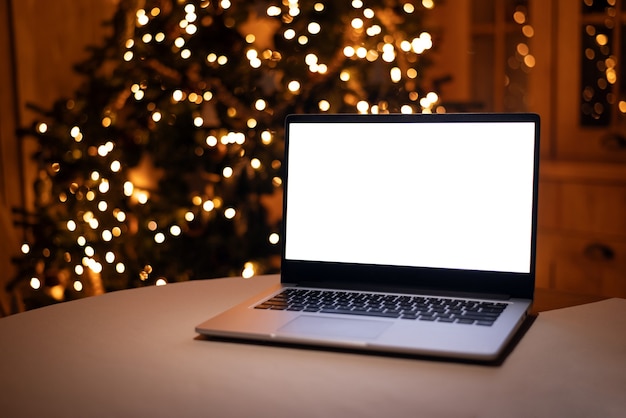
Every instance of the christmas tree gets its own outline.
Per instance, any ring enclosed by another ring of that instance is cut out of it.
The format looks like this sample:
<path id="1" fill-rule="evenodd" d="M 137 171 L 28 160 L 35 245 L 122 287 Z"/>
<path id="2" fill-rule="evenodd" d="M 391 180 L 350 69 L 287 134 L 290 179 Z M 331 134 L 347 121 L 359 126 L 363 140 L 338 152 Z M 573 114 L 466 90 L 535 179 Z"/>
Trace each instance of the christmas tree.
<path id="1" fill-rule="evenodd" d="M 351 1 L 237 0 L 122 0 L 112 21 L 113 35 L 76 68 L 86 81 L 73 97 L 59 99 L 51 109 L 38 109 L 42 117 L 23 134 L 35 136 L 39 144 L 36 213 L 24 214 L 28 240 L 17 263 L 20 273 L 11 286 L 25 286 L 40 299 L 65 300 L 117 289 L 193 279 L 233 275 L 250 275 L 278 271 L 280 246 L 282 137 L 284 117 L 290 113 L 347 112 L 351 113 L 430 112 L 436 107 L 437 95 L 421 87 L 421 72 L 428 63 L 422 54 L 432 47 L 431 36 L 424 29 L 421 16 L 433 3 L 408 0 Z"/>

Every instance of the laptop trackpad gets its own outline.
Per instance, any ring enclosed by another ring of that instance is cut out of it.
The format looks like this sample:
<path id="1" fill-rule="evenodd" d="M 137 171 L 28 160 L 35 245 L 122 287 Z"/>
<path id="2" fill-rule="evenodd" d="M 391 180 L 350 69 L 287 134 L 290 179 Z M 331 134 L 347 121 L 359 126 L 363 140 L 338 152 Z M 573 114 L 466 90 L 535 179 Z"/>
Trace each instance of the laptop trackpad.
<path id="1" fill-rule="evenodd" d="M 391 322 L 376 320 L 350 319 L 346 318 L 319 317 L 302 315 L 278 329 L 278 333 L 282 333 L 326 337 L 350 339 L 375 339 L 392 324 Z"/>

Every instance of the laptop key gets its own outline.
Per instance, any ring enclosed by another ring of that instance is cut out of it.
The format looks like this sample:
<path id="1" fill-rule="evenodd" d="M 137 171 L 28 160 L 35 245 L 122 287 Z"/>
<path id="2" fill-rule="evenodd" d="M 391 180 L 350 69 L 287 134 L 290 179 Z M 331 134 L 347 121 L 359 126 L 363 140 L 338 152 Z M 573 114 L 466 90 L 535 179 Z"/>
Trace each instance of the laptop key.
<path id="1" fill-rule="evenodd" d="M 339 314 L 357 315 L 364 316 L 380 317 L 393 318 L 397 318 L 401 315 L 397 314 L 393 314 L 382 312 L 376 312 L 366 311 L 368 312 L 354 311 L 350 310 L 350 311 L 345 310 L 333 309 L 323 309 L 319 311 L 320 313 Z"/>

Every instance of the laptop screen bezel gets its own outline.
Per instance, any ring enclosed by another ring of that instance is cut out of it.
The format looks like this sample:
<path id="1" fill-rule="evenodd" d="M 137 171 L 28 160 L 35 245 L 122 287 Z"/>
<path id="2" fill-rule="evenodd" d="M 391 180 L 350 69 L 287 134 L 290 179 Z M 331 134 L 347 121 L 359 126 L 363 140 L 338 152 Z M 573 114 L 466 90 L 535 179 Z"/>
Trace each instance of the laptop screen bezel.
<path id="1" fill-rule="evenodd" d="M 283 224 L 281 244 L 281 280 L 284 284 L 334 288 L 357 288 L 365 290 L 395 290 L 399 292 L 428 292 L 445 293 L 452 290 L 456 294 L 460 293 L 493 295 L 532 299 L 534 291 L 536 265 L 537 212 L 539 157 L 539 141 L 540 119 L 536 113 L 464 113 L 457 114 L 296 114 L 287 116 L 285 123 L 285 151 L 283 188 Z M 296 123 L 417 123 L 524 122 L 534 123 L 535 133 L 534 152 L 530 263 L 529 272 L 525 273 L 416 267 L 312 261 L 287 259 L 284 254 L 288 239 L 286 229 L 289 214 L 286 207 L 289 176 L 289 145 L 290 125 Z"/>

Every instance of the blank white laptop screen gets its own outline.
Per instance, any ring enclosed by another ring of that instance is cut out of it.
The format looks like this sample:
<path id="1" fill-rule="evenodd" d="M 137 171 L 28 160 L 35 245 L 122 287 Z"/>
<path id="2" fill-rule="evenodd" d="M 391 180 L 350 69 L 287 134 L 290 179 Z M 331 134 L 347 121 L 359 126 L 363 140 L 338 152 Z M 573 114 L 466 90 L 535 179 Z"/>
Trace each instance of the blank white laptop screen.
<path id="1" fill-rule="evenodd" d="M 288 166 L 285 258 L 295 260 L 408 266 L 523 273 L 530 272 L 535 124 L 527 122 L 385 123 L 336 123 L 292 123 L 289 128 Z"/>

